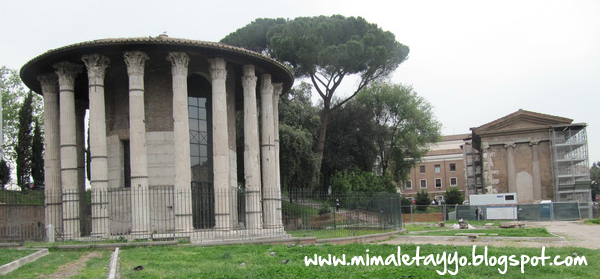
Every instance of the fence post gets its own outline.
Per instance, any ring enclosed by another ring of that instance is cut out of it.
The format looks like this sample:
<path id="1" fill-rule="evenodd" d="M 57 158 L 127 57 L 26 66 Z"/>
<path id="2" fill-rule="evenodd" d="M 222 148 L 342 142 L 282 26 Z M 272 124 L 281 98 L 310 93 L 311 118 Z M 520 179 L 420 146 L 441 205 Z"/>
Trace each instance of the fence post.
<path id="1" fill-rule="evenodd" d="M 411 221 L 411 223 L 415 224 L 414 223 L 414 215 L 413 210 L 413 206 L 411 203 L 410 207 Z"/>

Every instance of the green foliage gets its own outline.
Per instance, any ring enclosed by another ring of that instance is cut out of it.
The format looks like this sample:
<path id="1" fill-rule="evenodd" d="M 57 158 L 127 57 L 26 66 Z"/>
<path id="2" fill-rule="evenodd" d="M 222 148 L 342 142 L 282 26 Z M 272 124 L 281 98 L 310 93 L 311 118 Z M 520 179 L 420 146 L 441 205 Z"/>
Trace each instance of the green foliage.
<path id="1" fill-rule="evenodd" d="M 333 193 L 368 192 L 379 192 L 396 193 L 396 187 L 388 176 L 378 176 L 371 172 L 366 172 L 355 168 L 351 170 L 346 170 L 335 173 L 331 180 L 331 185 Z"/>
<path id="2" fill-rule="evenodd" d="M 8 184 L 9 183 L 11 178 L 10 173 L 10 169 L 7 163 L 4 159 L 1 159 L 0 162 L 0 181 L 1 189 L 4 189 L 6 184 Z"/>
<path id="3" fill-rule="evenodd" d="M 419 211 L 426 211 L 429 205 L 431 205 L 432 200 L 431 200 L 427 191 L 426 190 L 422 190 L 416 194 L 416 209 Z"/>
<path id="4" fill-rule="evenodd" d="M 284 124 L 280 124 L 279 128 L 280 138 L 280 157 L 281 179 L 282 187 L 290 192 L 296 189 L 306 189 L 311 187 L 311 183 L 314 170 L 314 154 L 312 151 L 312 137 L 306 130 L 294 128 Z"/>
<path id="5" fill-rule="evenodd" d="M 17 185 L 23 189 L 23 188 L 27 187 L 30 181 L 32 165 L 32 141 L 33 139 L 32 128 L 33 123 L 32 104 L 33 93 L 30 91 L 23 103 L 19 112 L 19 128 L 16 147 L 15 146 L 16 156 Z"/>
<path id="6" fill-rule="evenodd" d="M 31 175 L 33 179 L 35 185 L 38 187 L 44 184 L 44 159 L 43 154 L 44 146 L 43 137 L 41 131 L 40 126 L 36 118 L 34 121 L 34 129 L 31 150 Z"/>
<path id="7" fill-rule="evenodd" d="M 411 87 L 399 84 L 383 83 L 373 83 L 358 94 L 356 101 L 358 105 L 368 112 L 370 118 L 374 121 L 373 133 L 369 135 L 374 141 L 377 154 L 380 159 L 380 171 L 384 173 L 390 173 L 397 182 L 405 180 L 411 169 L 428 151 L 428 144 L 439 141 L 441 125 L 434 117 L 432 107 L 423 97 L 417 95 Z"/>
<path id="8" fill-rule="evenodd" d="M 591 186 L 592 192 L 592 200 L 595 201 L 597 195 L 600 195 L 600 160 L 599 162 L 595 162 L 590 169 L 590 178 L 592 182 Z"/>
<path id="9" fill-rule="evenodd" d="M 15 70 L 2 66 L 0 69 L 0 92 L 2 95 L 2 113 L 4 140 L 4 157 L 11 166 L 16 158 L 15 146 L 16 146 L 19 128 L 19 112 L 25 99 L 28 94 L 18 74 Z M 43 120 L 43 101 L 41 96 L 34 93 L 32 103 L 32 109 L 34 117 L 42 124 Z"/>
<path id="10" fill-rule="evenodd" d="M 319 210 L 319 215 L 327 214 L 331 212 L 331 207 L 330 207 L 327 205 L 323 205 Z"/>
<path id="11" fill-rule="evenodd" d="M 458 187 L 451 187 L 445 191 L 444 200 L 447 205 L 460 205 L 464 202 L 464 198 Z"/>

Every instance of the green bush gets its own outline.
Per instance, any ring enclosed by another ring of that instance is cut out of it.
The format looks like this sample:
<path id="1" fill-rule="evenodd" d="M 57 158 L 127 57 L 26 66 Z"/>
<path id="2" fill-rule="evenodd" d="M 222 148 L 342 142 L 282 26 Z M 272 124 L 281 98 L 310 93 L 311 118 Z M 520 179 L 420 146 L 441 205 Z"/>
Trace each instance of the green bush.
<path id="1" fill-rule="evenodd" d="M 431 200 L 427 191 L 425 190 L 421 190 L 421 191 L 417 193 L 416 200 L 416 209 L 419 211 L 426 211 L 428 207 L 431 203 Z"/>

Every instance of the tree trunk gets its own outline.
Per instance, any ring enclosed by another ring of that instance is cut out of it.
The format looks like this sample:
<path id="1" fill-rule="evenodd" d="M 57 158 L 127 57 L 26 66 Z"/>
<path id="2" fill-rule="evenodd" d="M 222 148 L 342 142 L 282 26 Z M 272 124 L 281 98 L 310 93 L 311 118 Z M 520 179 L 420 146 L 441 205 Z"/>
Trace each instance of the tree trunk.
<path id="1" fill-rule="evenodd" d="M 328 108 L 324 108 L 321 113 L 321 125 L 320 125 L 318 141 L 316 147 L 316 152 L 317 160 L 315 165 L 315 169 L 316 169 L 313 181 L 313 185 L 319 185 L 320 181 L 321 174 L 321 170 L 323 158 L 325 144 L 327 129 L 328 124 L 331 111 L 332 110 Z M 323 190 L 327 191 L 329 185 L 323 185 Z"/>

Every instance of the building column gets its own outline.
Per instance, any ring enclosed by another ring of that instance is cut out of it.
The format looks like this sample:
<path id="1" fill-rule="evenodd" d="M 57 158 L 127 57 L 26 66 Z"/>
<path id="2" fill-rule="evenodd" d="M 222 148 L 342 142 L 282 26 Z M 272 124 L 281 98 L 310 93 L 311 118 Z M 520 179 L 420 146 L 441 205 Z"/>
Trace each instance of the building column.
<path id="1" fill-rule="evenodd" d="M 534 200 L 542 200 L 542 193 L 541 176 L 541 172 L 539 158 L 539 141 L 532 141 L 528 144 L 532 147 L 532 167 L 533 189 L 533 196 Z"/>
<path id="2" fill-rule="evenodd" d="M 226 79 L 227 105 L 228 136 L 229 162 L 229 177 L 230 211 L 232 226 L 239 229 L 238 206 L 238 195 L 237 164 L 237 147 L 236 136 L 237 132 L 236 117 L 236 100 L 235 95 L 236 87 L 235 89 L 236 83 L 235 79 Z M 233 73 L 234 71 L 233 67 L 229 66 L 229 71 Z M 235 74 L 231 75 L 235 77 Z"/>
<path id="3" fill-rule="evenodd" d="M 255 70 L 253 65 L 244 65 L 242 78 L 244 102 L 244 161 L 245 183 L 245 198 L 246 220 L 246 227 L 249 229 L 257 229 L 262 228 L 262 213 L 260 201 L 261 197 L 261 185 L 259 137 L 258 132 L 258 121 L 256 95 L 256 91 L 257 79 L 255 75 Z"/>
<path id="4" fill-rule="evenodd" d="M 132 231 L 132 235 L 147 236 L 150 232 L 150 215 L 148 186 L 147 163 L 146 131 L 145 122 L 144 93 L 144 73 L 145 61 L 150 58 L 144 53 L 139 51 L 124 52 L 124 59 L 127 66 L 127 70 L 129 78 L 129 120 L 131 183 L 131 191 Z"/>
<path id="5" fill-rule="evenodd" d="M 514 156 L 514 149 L 516 146 L 516 144 L 512 142 L 511 143 L 507 143 L 503 146 L 507 149 L 507 159 L 508 181 L 508 192 L 511 193 L 516 193 L 517 189 L 516 182 L 516 172 Z"/>
<path id="6" fill-rule="evenodd" d="M 275 163 L 276 179 L 277 189 L 281 192 L 281 186 L 280 165 L 280 154 L 279 131 L 279 109 L 278 111 L 279 105 L 280 97 L 282 93 L 283 83 L 273 83 L 273 109 L 274 131 L 275 153 Z M 279 203 L 279 209 L 281 206 Z"/>
<path id="7" fill-rule="evenodd" d="M 277 217 L 281 215 L 280 196 L 280 191 L 277 187 L 277 182 L 275 142 L 273 103 L 273 87 L 270 74 L 263 74 L 261 77 L 261 157 L 263 196 L 263 227 L 267 229 L 272 228 L 281 228 L 281 218 Z"/>
<path id="8" fill-rule="evenodd" d="M 231 228 L 230 200 L 229 197 L 229 177 L 230 173 L 229 168 L 229 153 L 228 132 L 226 86 L 226 78 L 227 74 L 226 67 L 226 61 L 221 58 L 214 58 L 209 59 L 212 90 L 213 152 L 213 166 L 214 182 L 215 206 L 214 210 L 215 214 L 215 229 L 226 230 Z"/>
<path id="9" fill-rule="evenodd" d="M 60 122 L 61 176 L 63 208 L 63 236 L 67 239 L 80 236 L 79 202 L 78 171 L 77 149 L 76 138 L 76 118 L 74 88 L 74 83 L 76 75 L 81 72 L 82 66 L 67 62 L 59 62 L 53 66 L 58 76 L 59 84 Z"/>
<path id="10" fill-rule="evenodd" d="M 58 81 L 55 73 L 37 76 L 41 86 L 44 99 L 44 128 L 45 134 L 44 138 L 45 142 L 44 152 L 45 172 L 45 221 L 48 239 L 51 242 L 55 241 L 53 235 L 57 232 L 63 232 L 62 215 L 62 200 L 61 177 L 60 144 L 59 110 L 58 103 Z"/>
<path id="11" fill-rule="evenodd" d="M 180 52 L 170 52 L 166 58 L 172 63 L 173 108 L 174 131 L 175 161 L 175 216 L 176 220 L 175 227 L 176 231 L 183 232 L 193 231 L 191 197 L 191 173 L 190 150 L 189 127 L 188 102 L 188 93 L 187 82 L 189 57 L 186 53 Z"/>
<path id="12" fill-rule="evenodd" d="M 109 231 L 108 228 L 109 223 L 107 189 L 108 191 L 108 172 L 105 103 L 104 86 L 105 71 L 110 62 L 106 56 L 95 54 L 90 55 L 84 55 L 82 59 L 86 66 L 89 80 L 89 119 L 90 123 L 89 132 L 89 144 L 91 159 L 91 168 L 90 172 L 91 176 L 92 200 L 92 236 L 101 237 L 108 236 Z"/>

